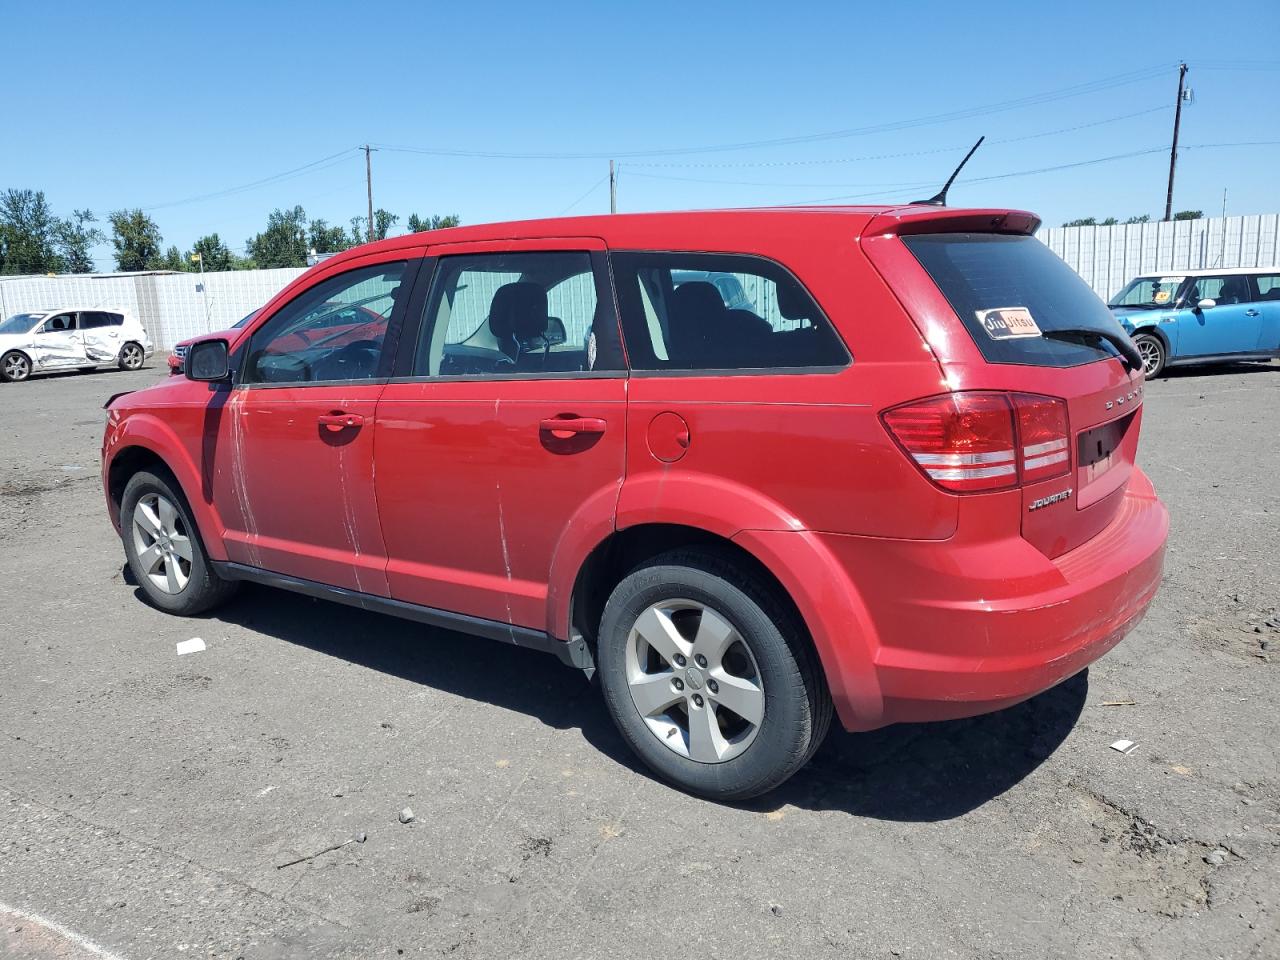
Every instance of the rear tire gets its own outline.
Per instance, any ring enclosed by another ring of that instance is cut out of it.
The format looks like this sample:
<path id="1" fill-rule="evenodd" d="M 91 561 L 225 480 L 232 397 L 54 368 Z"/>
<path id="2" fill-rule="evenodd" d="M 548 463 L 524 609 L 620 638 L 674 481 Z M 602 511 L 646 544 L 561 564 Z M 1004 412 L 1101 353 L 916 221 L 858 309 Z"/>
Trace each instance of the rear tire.
<path id="1" fill-rule="evenodd" d="M 821 670 L 801 623 L 772 587 L 726 553 L 700 550 L 680 550 L 661 555 L 634 570 L 619 583 L 606 603 L 599 634 L 596 656 L 606 705 L 621 734 L 638 756 L 659 776 L 687 792 L 722 801 L 742 800 L 767 792 L 782 783 L 807 762 L 825 737 L 832 717 L 832 705 Z"/>
<path id="2" fill-rule="evenodd" d="M 31 361 L 24 353 L 15 350 L 7 352 L 0 360 L 0 380 L 7 382 L 23 382 L 31 375 Z"/>
<path id="3" fill-rule="evenodd" d="M 236 592 L 239 582 L 222 580 L 213 570 L 184 496 L 171 476 L 141 471 L 129 478 L 121 502 L 121 535 L 131 572 L 149 602 L 161 610 L 181 616 L 193 616 L 221 604 Z"/>
<path id="4" fill-rule="evenodd" d="M 1163 342 L 1158 335 L 1150 333 L 1141 333 L 1134 336 L 1133 340 L 1143 358 L 1144 366 L 1144 374 L 1146 379 L 1155 379 L 1163 373 L 1167 360 L 1167 352 Z"/>
<path id="5" fill-rule="evenodd" d="M 135 371 L 142 368 L 145 360 L 145 353 L 141 345 L 135 342 L 128 342 L 121 349 L 118 360 L 120 370 Z"/>

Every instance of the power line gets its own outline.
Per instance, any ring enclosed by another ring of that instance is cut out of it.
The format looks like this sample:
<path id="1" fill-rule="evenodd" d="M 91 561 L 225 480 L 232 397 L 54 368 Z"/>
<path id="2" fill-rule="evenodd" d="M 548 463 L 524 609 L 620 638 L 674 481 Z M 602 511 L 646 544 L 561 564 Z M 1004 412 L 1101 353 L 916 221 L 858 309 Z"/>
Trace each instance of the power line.
<path id="1" fill-rule="evenodd" d="M 854 157 L 764 161 L 633 161 L 628 166 L 698 168 L 766 168 L 836 164 L 931 155 L 966 150 L 970 144 Z M 1020 142 L 1078 131 L 1084 129 L 1108 124 L 1168 110 L 1166 104 L 1133 112 L 1061 128 L 1015 137 L 990 140 L 991 145 Z"/>
<path id="2" fill-rule="evenodd" d="M 1031 169 L 957 180 L 957 184 L 969 184 L 982 183 L 1088 166 L 1163 152 L 1168 149 L 1164 145 L 1107 156 Z M 1250 146 L 1280 145 L 1280 140 L 1271 141 L 1227 142 L 1179 146 L 1179 151 Z M 787 205 L 802 205 L 833 202 L 840 200 L 858 199 L 884 195 L 879 193 L 837 196 L 794 202 Z M 903 190 L 887 191 L 891 193 L 901 193 L 931 185 L 932 180 L 913 185 L 905 185 Z"/>
<path id="3" fill-rule="evenodd" d="M 226 197 L 261 186 L 284 181 L 305 173 L 314 172 L 338 165 L 355 151 L 362 148 L 347 148 L 347 149 L 296 168 L 233 187 L 185 198 L 141 207 L 145 211 L 150 211 Z"/>
<path id="4" fill-rule="evenodd" d="M 630 159 L 742 150 L 791 145 L 868 135 L 982 116 L 1099 92 L 1152 79 L 1165 73 L 1167 65 L 1160 65 L 1055 90 L 985 105 L 909 119 L 840 130 L 736 143 L 636 151 L 568 152 L 545 153 L 469 150 L 446 148 L 427 148 L 379 144 L 380 148 L 388 151 L 437 156 L 495 159 L 544 160 Z"/>
<path id="5" fill-rule="evenodd" d="M 586 191 L 580 196 L 561 211 L 557 216 L 563 216 L 570 211 L 589 196 L 609 179 L 610 174 L 606 174 L 598 180 Z"/>

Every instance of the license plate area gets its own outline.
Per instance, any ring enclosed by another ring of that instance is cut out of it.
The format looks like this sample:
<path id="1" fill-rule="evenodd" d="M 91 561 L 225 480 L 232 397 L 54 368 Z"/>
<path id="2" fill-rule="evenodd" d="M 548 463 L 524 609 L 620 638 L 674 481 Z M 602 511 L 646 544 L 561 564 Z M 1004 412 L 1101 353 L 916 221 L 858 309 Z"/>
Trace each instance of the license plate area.
<path id="1" fill-rule="evenodd" d="M 1133 462 L 1131 446 L 1126 440 L 1137 415 L 1135 411 L 1118 419 L 1081 432 L 1077 438 L 1077 481 L 1079 492 L 1077 506 L 1083 508 L 1101 499 L 1126 481 Z"/>

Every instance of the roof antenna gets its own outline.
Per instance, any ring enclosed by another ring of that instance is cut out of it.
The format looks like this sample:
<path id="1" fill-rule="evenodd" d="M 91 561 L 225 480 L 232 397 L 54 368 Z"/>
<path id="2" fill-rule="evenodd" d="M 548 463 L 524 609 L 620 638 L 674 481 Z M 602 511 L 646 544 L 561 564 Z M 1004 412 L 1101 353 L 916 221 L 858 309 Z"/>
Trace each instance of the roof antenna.
<path id="1" fill-rule="evenodd" d="M 966 164 L 984 140 L 986 136 L 982 136 L 968 152 L 939 192 L 929 199 L 913 201 L 911 205 L 927 205 L 945 207 L 948 190 L 961 170 Z"/>

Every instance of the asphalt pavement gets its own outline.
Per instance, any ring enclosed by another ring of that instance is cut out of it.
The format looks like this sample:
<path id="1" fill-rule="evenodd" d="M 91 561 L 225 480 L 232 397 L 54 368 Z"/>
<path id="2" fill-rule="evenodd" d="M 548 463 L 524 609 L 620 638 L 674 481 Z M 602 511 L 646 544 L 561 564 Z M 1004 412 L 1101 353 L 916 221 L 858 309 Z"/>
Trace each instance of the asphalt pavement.
<path id="1" fill-rule="evenodd" d="M 774 794 L 743 805 L 718 805 L 683 795 L 650 778 L 628 754 L 593 688 L 551 657 L 260 587 L 209 618 L 177 619 L 148 607 L 124 576 L 122 547 L 107 522 L 97 470 L 105 399 L 166 375 L 156 363 L 139 373 L 95 372 L 0 385 L 0 745 L 0 955 L 50 960 L 175 958 L 621 957 L 986 958 L 1276 958 L 1280 943 L 1280 364 L 1176 372 L 1147 386 L 1141 461 L 1173 515 L 1165 582 L 1147 619 L 1114 651 L 1085 673 L 1022 705 L 986 718 L 831 736 L 809 767 Z M 175 644 L 198 636 L 207 649 L 179 657 Z M 1138 743 L 1128 755 L 1110 748 L 1120 738 Z"/>

